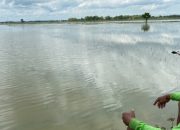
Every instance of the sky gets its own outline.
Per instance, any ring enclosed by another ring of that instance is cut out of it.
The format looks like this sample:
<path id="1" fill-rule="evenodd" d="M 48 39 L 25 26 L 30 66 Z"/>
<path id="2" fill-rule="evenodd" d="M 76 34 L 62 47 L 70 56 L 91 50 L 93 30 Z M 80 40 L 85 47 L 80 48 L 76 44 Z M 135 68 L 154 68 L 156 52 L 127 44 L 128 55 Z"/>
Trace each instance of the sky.
<path id="1" fill-rule="evenodd" d="M 92 15 L 104 16 L 111 15 L 109 16 L 123 15 L 127 15 L 142 14 L 145 12 L 149 12 L 153 15 L 157 16 L 158 15 L 165 15 L 180 14 L 180 0 L 0 0 L 0 21 L 19 21 L 20 19 L 29 20 L 58 20 L 67 19 L 71 17 L 75 17 L 79 18 L 87 16 L 94 16 Z"/>

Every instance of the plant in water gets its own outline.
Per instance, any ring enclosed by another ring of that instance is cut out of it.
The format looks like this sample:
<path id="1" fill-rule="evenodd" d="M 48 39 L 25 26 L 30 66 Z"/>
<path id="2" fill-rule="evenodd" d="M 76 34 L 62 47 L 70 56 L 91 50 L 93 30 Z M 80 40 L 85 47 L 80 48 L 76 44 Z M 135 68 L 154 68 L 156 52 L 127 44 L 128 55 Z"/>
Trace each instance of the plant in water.
<path id="1" fill-rule="evenodd" d="M 165 127 L 161 127 L 161 130 L 166 130 L 166 128 Z"/>
<path id="2" fill-rule="evenodd" d="M 142 16 L 146 21 L 146 25 L 148 20 L 151 16 L 150 13 L 146 13 L 148 12 L 144 13 Z"/>
<path id="3" fill-rule="evenodd" d="M 171 130 L 174 126 L 174 124 L 175 118 L 171 117 L 166 120 L 170 122 L 171 122 L 171 128 L 170 128 Z M 158 128 L 162 128 L 160 129 L 163 130 L 167 130 L 167 128 L 163 126 L 161 127 L 160 126 L 156 124 L 155 127 Z"/>
<path id="4" fill-rule="evenodd" d="M 167 121 L 171 122 L 171 128 L 173 128 L 174 124 L 175 118 L 171 117 L 172 118 L 168 118 Z"/>

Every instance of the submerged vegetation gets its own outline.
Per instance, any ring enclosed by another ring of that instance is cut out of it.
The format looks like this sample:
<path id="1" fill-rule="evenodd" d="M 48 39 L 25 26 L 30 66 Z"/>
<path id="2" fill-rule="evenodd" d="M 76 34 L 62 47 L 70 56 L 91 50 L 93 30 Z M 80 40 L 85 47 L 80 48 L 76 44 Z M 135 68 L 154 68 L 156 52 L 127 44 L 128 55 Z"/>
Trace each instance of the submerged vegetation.
<path id="1" fill-rule="evenodd" d="M 147 20 L 149 19 L 150 20 L 173 20 L 180 19 L 180 15 L 176 15 L 162 16 L 152 16 L 148 13 L 144 13 L 143 15 L 126 15 L 112 16 L 114 17 L 110 16 L 87 16 L 83 18 L 70 18 L 66 20 L 47 20 L 43 21 L 45 20 L 33 21 L 26 21 L 23 19 L 22 19 L 19 21 L 12 21 L 0 22 L 0 24 L 22 24 L 27 23 L 31 24 L 42 23 L 58 23 L 75 22 L 104 22 L 108 21 L 106 22 L 117 21 L 130 21 L 143 20 L 145 19 L 147 24 Z"/>

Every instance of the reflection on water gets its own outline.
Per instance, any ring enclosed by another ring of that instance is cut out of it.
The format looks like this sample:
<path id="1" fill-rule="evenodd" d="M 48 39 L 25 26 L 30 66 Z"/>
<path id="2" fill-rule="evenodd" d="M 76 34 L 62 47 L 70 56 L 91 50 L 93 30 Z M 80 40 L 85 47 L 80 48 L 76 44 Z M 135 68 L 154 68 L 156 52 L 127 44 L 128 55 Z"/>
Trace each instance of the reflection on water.
<path id="1" fill-rule="evenodd" d="M 178 43 L 180 39 L 180 27 L 179 23 L 152 23 L 150 33 L 144 33 L 140 30 L 141 24 L 111 24 L 89 25 L 70 25 L 66 24 L 60 25 L 34 25 L 0 26 L 0 73 L 0 129 L 5 130 L 99 130 L 123 130 L 125 128 L 121 120 L 121 112 L 134 108 L 139 118 L 152 124 L 167 125 L 166 119 L 176 115 L 176 104 L 172 103 L 164 110 L 160 111 L 153 107 L 152 102 L 159 95 L 172 90 L 179 90 L 178 88 L 180 77 L 179 69 L 180 57 L 169 54 L 173 50 L 178 50 L 180 47 Z"/>
<path id="2" fill-rule="evenodd" d="M 141 29 L 145 32 L 149 31 L 150 29 L 150 24 L 149 26 L 146 22 L 144 25 L 142 25 Z"/>

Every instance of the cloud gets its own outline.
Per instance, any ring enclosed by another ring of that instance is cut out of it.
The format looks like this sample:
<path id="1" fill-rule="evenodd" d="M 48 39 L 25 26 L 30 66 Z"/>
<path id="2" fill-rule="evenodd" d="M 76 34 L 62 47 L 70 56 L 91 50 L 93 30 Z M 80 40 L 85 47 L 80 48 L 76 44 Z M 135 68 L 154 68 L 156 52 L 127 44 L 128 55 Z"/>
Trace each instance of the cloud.
<path id="1" fill-rule="evenodd" d="M 79 7 L 90 8 L 117 8 L 121 6 L 125 6 L 130 5 L 134 3 L 140 1 L 138 0 L 130 0 L 132 1 L 128 0 L 110 0 L 112 1 L 106 0 L 87 0 L 79 4 Z"/>
<path id="2" fill-rule="evenodd" d="M 176 0 L 2 0 L 0 3 L 0 7 L 1 17 L 0 19 L 7 18 L 20 18 L 17 16 L 23 16 L 27 18 L 28 18 L 28 16 L 31 18 L 38 18 L 36 17 L 47 19 L 51 17 L 52 18 L 57 19 L 56 16 L 60 16 L 62 18 L 66 18 L 74 16 L 75 17 L 79 16 L 82 17 L 88 15 L 106 15 L 127 14 L 132 14 L 137 13 L 135 14 L 141 13 L 145 11 L 152 11 L 152 13 L 157 14 L 160 12 L 166 14 L 173 13 L 175 12 L 180 13 L 180 9 L 177 8 L 180 6 L 180 1 Z M 168 11 L 168 8 L 170 8 L 171 12 Z"/>
<path id="3" fill-rule="evenodd" d="M 23 6 L 28 6 L 26 7 L 33 5 L 35 5 L 41 3 L 47 3 L 51 1 L 48 0 L 3 0 L 3 3 L 8 5 L 9 3 L 13 3 L 14 6 L 20 6 L 18 5 Z"/>

